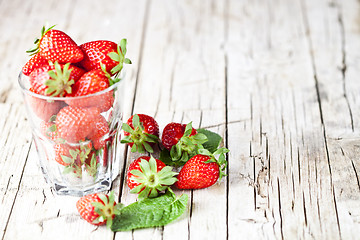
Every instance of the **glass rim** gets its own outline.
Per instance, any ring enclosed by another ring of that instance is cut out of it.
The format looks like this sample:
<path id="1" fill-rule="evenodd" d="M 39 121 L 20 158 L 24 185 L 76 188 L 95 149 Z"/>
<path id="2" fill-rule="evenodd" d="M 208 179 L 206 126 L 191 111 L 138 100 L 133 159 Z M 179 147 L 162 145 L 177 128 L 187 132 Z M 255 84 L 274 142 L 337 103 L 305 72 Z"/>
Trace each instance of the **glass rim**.
<path id="1" fill-rule="evenodd" d="M 113 90 L 119 85 L 123 82 L 125 74 L 123 69 L 120 78 L 119 76 L 120 81 L 115 83 L 109 87 L 101 91 L 91 94 L 82 96 L 70 97 L 57 97 L 47 96 L 35 93 L 31 91 L 24 86 L 23 81 L 24 77 L 29 77 L 25 75 L 24 75 L 21 70 L 18 76 L 18 83 L 23 93 L 25 93 L 34 97 L 46 100 L 56 100 L 61 101 L 70 100 L 83 99 L 87 98 L 104 94 Z"/>

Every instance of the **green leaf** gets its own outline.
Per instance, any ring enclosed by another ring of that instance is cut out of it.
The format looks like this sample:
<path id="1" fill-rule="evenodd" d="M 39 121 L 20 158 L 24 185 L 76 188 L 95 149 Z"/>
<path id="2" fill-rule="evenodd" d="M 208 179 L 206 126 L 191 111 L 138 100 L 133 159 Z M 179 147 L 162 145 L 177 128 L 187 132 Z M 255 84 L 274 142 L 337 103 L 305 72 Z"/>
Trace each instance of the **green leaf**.
<path id="1" fill-rule="evenodd" d="M 111 59 L 117 62 L 120 60 L 120 57 L 118 53 L 114 52 L 110 52 L 108 55 Z"/>
<path id="2" fill-rule="evenodd" d="M 131 139 L 129 136 L 125 136 L 123 139 L 122 138 L 120 142 L 123 143 L 131 143 L 134 141 L 132 140 Z"/>
<path id="3" fill-rule="evenodd" d="M 154 152 L 152 147 L 146 142 L 143 142 L 143 145 L 146 151 L 150 153 L 153 153 Z"/>
<path id="4" fill-rule="evenodd" d="M 170 155 L 170 151 L 168 151 L 165 147 L 160 153 L 159 159 L 164 163 L 167 165 L 172 165 L 175 163 L 172 160 L 171 156 Z"/>
<path id="5" fill-rule="evenodd" d="M 124 57 L 127 51 L 126 48 L 127 43 L 127 39 L 123 39 L 120 41 L 120 45 L 121 51 L 123 55 Z"/>
<path id="6" fill-rule="evenodd" d="M 140 119 L 138 115 L 136 114 L 134 114 L 132 119 L 132 123 L 134 127 L 134 128 L 139 127 L 140 127 Z"/>
<path id="7" fill-rule="evenodd" d="M 210 156 L 213 154 L 207 149 L 198 149 L 198 153 L 204 155 Z"/>
<path id="8" fill-rule="evenodd" d="M 165 225 L 173 221 L 179 217 L 185 212 L 188 200 L 188 195 L 184 194 L 177 198 L 173 192 L 168 188 L 167 192 L 159 197 L 153 198 L 146 198 L 131 204 L 121 209 L 119 214 L 114 217 L 111 229 L 113 231 L 129 231 L 134 229 L 156 227 Z"/>
<path id="9" fill-rule="evenodd" d="M 187 124 L 184 132 L 183 136 L 189 136 L 191 134 L 192 130 L 192 122 L 191 122 Z"/>
<path id="10" fill-rule="evenodd" d="M 133 127 L 132 129 L 128 124 L 124 123 L 122 124 L 122 128 L 125 132 L 132 133 L 133 133 L 134 129 L 133 131 Z"/>
<path id="11" fill-rule="evenodd" d="M 57 130 L 56 124 L 54 124 L 50 126 L 47 130 L 50 132 L 56 132 Z"/>
<path id="12" fill-rule="evenodd" d="M 133 145 L 131 148 L 131 152 L 133 152 L 133 153 L 137 151 L 137 146 L 138 145 L 134 144 Z"/>
<path id="13" fill-rule="evenodd" d="M 213 154 L 215 155 L 228 153 L 230 151 L 226 148 L 220 148 L 216 150 Z"/>
<path id="14" fill-rule="evenodd" d="M 201 133 L 199 133 L 195 134 L 196 135 L 190 137 L 191 139 L 195 141 L 196 144 L 202 144 L 208 141 L 207 137 L 206 135 Z"/>
<path id="15" fill-rule="evenodd" d="M 204 134 L 207 137 L 208 141 L 202 144 L 204 148 L 208 150 L 212 153 L 213 153 L 217 150 L 219 146 L 222 141 L 222 137 L 218 134 L 205 129 L 197 129 L 197 132 L 200 133 Z"/>
<path id="16" fill-rule="evenodd" d="M 67 156 L 63 155 L 61 155 L 61 158 L 63 161 L 64 162 L 67 164 L 69 164 L 73 163 L 73 159 Z"/>

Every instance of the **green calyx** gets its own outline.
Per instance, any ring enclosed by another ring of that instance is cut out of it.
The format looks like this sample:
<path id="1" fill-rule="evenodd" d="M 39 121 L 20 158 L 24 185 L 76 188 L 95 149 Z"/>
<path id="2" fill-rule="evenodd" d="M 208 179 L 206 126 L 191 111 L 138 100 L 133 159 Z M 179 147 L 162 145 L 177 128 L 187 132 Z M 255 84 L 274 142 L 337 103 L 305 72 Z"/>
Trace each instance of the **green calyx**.
<path id="1" fill-rule="evenodd" d="M 119 77 L 120 74 L 124 64 L 132 64 L 131 60 L 127 58 L 125 58 L 125 55 L 127 51 L 126 44 L 127 46 L 127 41 L 126 39 L 122 39 L 118 45 L 117 43 L 117 51 L 108 53 L 108 56 L 114 61 L 118 63 L 116 66 L 111 69 L 109 74 L 106 68 L 106 65 L 101 62 L 100 63 L 101 68 L 105 75 L 109 80 L 109 85 L 111 86 L 116 83 L 122 80 Z M 114 77 L 111 76 L 113 75 Z"/>
<path id="2" fill-rule="evenodd" d="M 197 154 L 198 150 L 199 149 L 203 148 L 202 144 L 208 141 L 208 140 L 205 134 L 200 133 L 194 134 L 196 135 L 190 136 L 190 135 L 192 131 L 192 122 L 188 123 L 190 124 L 187 124 L 183 135 L 178 142 L 178 143 L 171 148 L 170 155 L 173 162 L 176 162 L 176 165 L 183 165 L 193 156 Z"/>
<path id="3" fill-rule="evenodd" d="M 90 163 L 85 163 L 85 168 L 88 174 L 94 178 L 95 181 L 98 171 L 98 169 L 100 165 L 97 160 L 95 154 L 92 154 L 91 158 L 89 162 Z"/>
<path id="4" fill-rule="evenodd" d="M 219 181 L 221 180 L 223 176 L 227 176 L 226 175 L 227 162 L 225 154 L 229 152 L 229 149 L 225 148 L 219 148 L 213 153 L 206 149 L 199 149 L 198 152 L 199 154 L 209 156 L 210 158 L 209 160 L 204 163 L 209 163 L 214 162 L 218 164 L 219 168 Z M 218 158 L 214 157 L 219 154 Z"/>
<path id="5" fill-rule="evenodd" d="M 153 149 L 149 143 L 158 143 L 159 139 L 157 136 L 150 134 L 145 132 L 145 129 L 137 114 L 135 114 L 132 119 L 132 124 L 134 128 L 130 127 L 127 123 L 123 123 L 122 127 L 124 131 L 129 133 L 129 135 L 124 137 L 121 141 L 121 143 L 133 143 L 132 147 L 131 148 L 131 152 L 134 152 L 145 153 L 145 151 L 152 153 L 154 152 Z"/>
<path id="6" fill-rule="evenodd" d="M 122 39 L 118 45 L 117 46 L 117 52 L 111 52 L 107 55 L 114 61 L 119 63 L 118 64 L 110 70 L 112 75 L 116 75 L 115 80 L 116 78 L 123 68 L 124 63 L 127 64 L 132 64 L 131 60 L 125 57 L 127 50 L 126 46 L 127 44 L 127 39 Z"/>
<path id="7" fill-rule="evenodd" d="M 113 219 L 115 215 L 120 213 L 120 209 L 123 208 L 124 205 L 120 203 L 116 204 L 115 200 L 115 196 L 113 191 L 112 190 L 108 196 L 104 195 L 106 194 L 99 193 L 98 196 L 101 199 L 102 203 L 100 202 L 94 202 L 90 203 L 94 206 L 94 210 L 99 216 L 92 222 L 95 224 L 101 223 L 105 221 L 108 228 L 110 228 L 112 224 Z"/>
<path id="8" fill-rule="evenodd" d="M 81 143 L 80 148 L 81 149 L 70 149 L 69 152 L 70 156 L 61 155 L 61 159 L 68 165 L 64 168 L 63 174 L 74 173 L 77 177 L 81 178 L 82 176 L 82 169 L 81 167 L 85 162 L 91 151 L 91 147 L 86 144 Z"/>
<path id="9" fill-rule="evenodd" d="M 157 164 L 156 159 L 151 156 L 149 160 L 141 159 L 139 165 L 141 170 L 133 170 L 129 173 L 133 174 L 132 179 L 137 182 L 141 184 L 134 188 L 129 192 L 134 193 L 139 193 L 139 199 L 143 199 L 148 197 L 152 198 L 157 197 L 159 192 L 166 190 L 169 186 L 173 185 L 177 180 L 175 176 L 179 173 L 174 172 L 170 166 L 166 166 L 158 172 L 157 169 Z"/>
<path id="10" fill-rule="evenodd" d="M 54 64 L 55 69 L 48 72 L 48 74 L 50 78 L 43 83 L 47 86 L 45 93 L 46 95 L 63 97 L 66 93 L 71 94 L 72 90 L 71 86 L 74 84 L 74 80 L 69 78 L 72 70 L 73 69 L 69 69 L 70 63 L 65 64 L 63 68 L 62 69 L 60 65 L 57 61 Z"/>
<path id="11" fill-rule="evenodd" d="M 49 31 L 57 25 L 54 25 L 48 28 L 45 27 L 47 26 L 43 26 L 41 30 L 41 36 L 40 38 L 36 38 L 34 42 L 34 47 L 26 51 L 27 54 L 28 52 L 30 56 L 32 56 L 39 52 L 39 48 L 40 42 L 43 36 Z"/>

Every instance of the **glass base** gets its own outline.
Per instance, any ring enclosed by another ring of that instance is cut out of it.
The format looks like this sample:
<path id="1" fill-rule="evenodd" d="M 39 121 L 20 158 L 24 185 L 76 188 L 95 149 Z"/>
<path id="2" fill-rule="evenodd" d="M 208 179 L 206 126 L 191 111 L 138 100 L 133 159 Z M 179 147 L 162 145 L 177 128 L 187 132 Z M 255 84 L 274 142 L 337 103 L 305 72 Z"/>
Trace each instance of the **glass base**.
<path id="1" fill-rule="evenodd" d="M 105 179 L 99 183 L 90 187 L 86 188 L 71 188 L 68 186 L 61 185 L 56 183 L 52 185 L 53 190 L 59 195 L 64 195 L 80 197 L 90 194 L 106 191 L 110 189 L 111 187 L 111 179 Z"/>

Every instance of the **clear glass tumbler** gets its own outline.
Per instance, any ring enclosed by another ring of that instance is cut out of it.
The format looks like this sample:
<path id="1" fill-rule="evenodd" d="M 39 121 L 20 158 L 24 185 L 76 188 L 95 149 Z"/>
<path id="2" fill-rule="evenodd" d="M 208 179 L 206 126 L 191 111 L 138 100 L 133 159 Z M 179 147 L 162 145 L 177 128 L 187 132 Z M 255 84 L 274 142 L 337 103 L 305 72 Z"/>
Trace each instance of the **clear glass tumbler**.
<path id="1" fill-rule="evenodd" d="M 58 195 L 66 195 L 81 196 L 101 191 L 108 190 L 119 172 L 121 155 L 118 148 L 121 136 L 120 130 L 122 125 L 123 93 L 124 89 L 123 85 L 124 79 L 105 90 L 94 94 L 78 97 L 49 97 L 30 92 L 30 85 L 28 77 L 20 73 L 18 80 L 22 93 L 39 159 L 40 167 L 46 180 Z"/>

